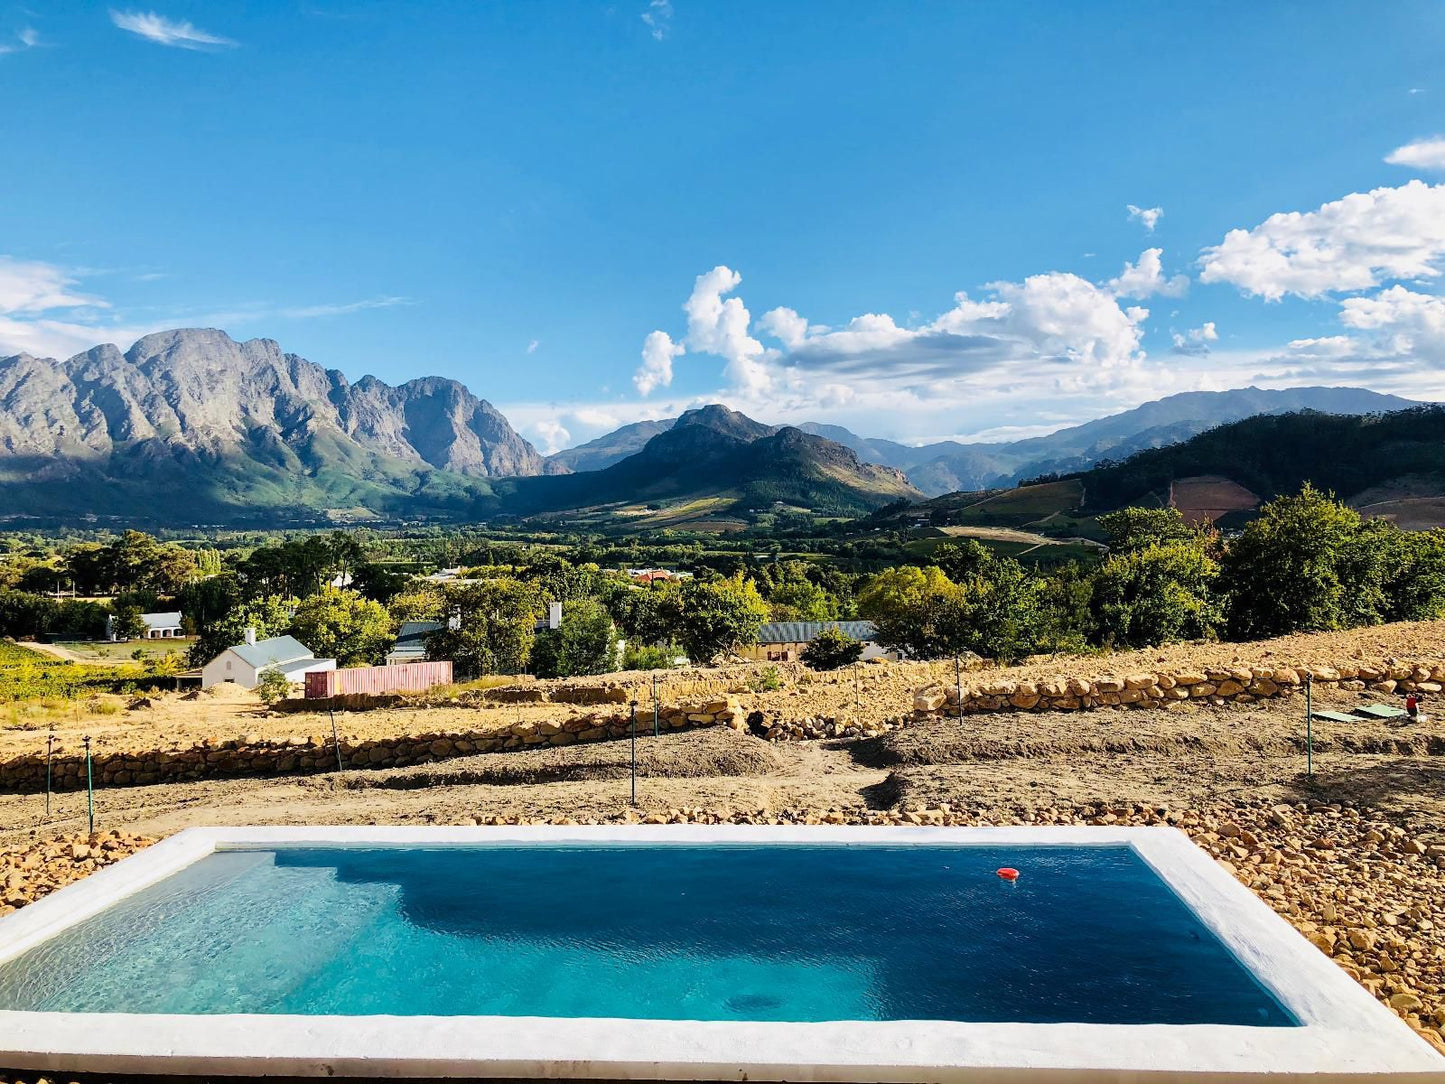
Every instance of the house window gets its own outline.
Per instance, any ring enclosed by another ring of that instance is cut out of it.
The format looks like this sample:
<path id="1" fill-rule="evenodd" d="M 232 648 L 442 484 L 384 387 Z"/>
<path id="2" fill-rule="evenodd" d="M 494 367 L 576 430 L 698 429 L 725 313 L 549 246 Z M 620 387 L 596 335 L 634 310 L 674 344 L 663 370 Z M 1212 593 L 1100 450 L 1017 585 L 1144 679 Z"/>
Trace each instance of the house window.
<path id="1" fill-rule="evenodd" d="M 232 668 L 232 662 L 228 659 L 226 662 L 226 670 L 229 672 Z"/>

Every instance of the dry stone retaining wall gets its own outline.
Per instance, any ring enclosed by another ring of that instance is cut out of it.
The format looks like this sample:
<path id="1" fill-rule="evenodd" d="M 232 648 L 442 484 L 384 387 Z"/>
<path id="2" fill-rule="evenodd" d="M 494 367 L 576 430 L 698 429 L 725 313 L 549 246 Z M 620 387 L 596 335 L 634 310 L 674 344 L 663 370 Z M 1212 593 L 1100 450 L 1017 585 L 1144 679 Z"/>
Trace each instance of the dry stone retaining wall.
<path id="1" fill-rule="evenodd" d="M 93 756 L 91 770 L 96 786 L 126 786 L 201 780 L 207 778 L 317 773 L 337 770 L 337 747 L 328 735 L 300 735 L 281 740 L 236 739 L 179 749 L 156 749 L 142 752 L 100 751 Z M 345 769 L 403 767 L 468 755 L 625 738 L 631 734 L 631 713 L 593 713 L 578 714 L 561 721 L 522 722 L 493 730 L 412 735 L 357 743 L 340 741 L 341 762 Z M 721 697 L 666 705 L 659 713 L 659 725 L 671 731 L 726 724 L 740 730 L 747 725 L 745 714 L 734 698 Z M 0 764 L 0 792 L 31 793 L 45 789 L 47 760 L 42 752 L 16 757 Z M 51 785 L 56 792 L 83 789 L 87 782 L 84 756 L 69 752 L 53 757 Z M 638 733 L 648 733 L 652 724 L 651 712 L 638 709 Z"/>

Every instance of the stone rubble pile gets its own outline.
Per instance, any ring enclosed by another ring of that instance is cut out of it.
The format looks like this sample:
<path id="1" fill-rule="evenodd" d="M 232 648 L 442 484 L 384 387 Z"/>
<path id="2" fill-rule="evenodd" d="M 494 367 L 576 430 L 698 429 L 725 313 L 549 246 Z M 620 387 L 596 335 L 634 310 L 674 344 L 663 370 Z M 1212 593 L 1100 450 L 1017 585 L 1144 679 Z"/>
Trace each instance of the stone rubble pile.
<path id="1" fill-rule="evenodd" d="M 0 853 L 0 915 L 7 914 L 150 845 L 155 839 L 119 831 L 69 835 L 32 843 Z"/>

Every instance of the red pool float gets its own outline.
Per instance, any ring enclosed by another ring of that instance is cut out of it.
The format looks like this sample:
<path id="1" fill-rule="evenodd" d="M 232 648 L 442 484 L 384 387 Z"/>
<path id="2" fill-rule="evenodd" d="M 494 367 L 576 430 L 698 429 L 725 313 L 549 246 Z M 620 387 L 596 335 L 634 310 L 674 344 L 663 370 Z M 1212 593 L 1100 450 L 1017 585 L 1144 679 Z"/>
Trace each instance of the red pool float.
<path id="1" fill-rule="evenodd" d="M 998 877 L 1008 881 L 1016 881 L 1020 875 L 1017 869 L 1009 867 L 1003 867 L 996 871 Z"/>

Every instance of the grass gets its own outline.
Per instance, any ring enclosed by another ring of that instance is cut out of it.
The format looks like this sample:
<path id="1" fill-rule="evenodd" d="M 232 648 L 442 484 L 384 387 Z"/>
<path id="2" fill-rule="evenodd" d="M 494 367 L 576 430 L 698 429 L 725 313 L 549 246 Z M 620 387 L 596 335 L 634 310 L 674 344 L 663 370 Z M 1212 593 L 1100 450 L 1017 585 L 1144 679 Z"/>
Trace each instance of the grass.
<path id="1" fill-rule="evenodd" d="M 131 660 L 138 651 L 145 660 L 160 658 L 170 654 L 184 654 L 195 638 L 177 638 L 175 639 L 141 640 L 114 643 L 105 641 L 89 642 L 56 641 L 57 645 L 84 659 L 97 660 Z"/>

